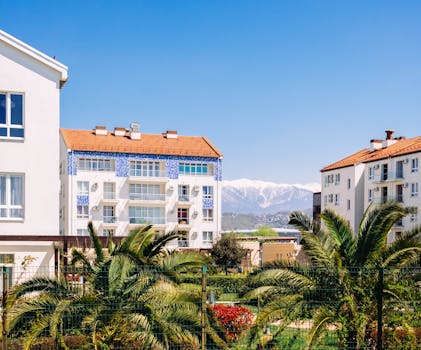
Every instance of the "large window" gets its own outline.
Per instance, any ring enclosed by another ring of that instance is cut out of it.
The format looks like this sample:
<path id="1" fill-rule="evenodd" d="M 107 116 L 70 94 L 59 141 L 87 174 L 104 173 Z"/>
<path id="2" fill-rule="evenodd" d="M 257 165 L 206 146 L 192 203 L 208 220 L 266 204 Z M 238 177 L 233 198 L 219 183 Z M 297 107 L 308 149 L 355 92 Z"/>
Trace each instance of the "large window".
<path id="1" fill-rule="evenodd" d="M 0 138 L 15 138 L 22 139 L 24 136 L 24 100 L 22 94 L 0 92 Z"/>
<path id="2" fill-rule="evenodd" d="M 89 182 L 87 181 L 77 181 L 77 195 L 88 196 L 89 196 Z"/>
<path id="3" fill-rule="evenodd" d="M 130 184 L 129 191 L 129 199 L 132 200 L 161 200 L 161 201 L 165 200 L 165 194 L 161 192 L 163 191 L 161 189 L 161 185 L 151 184 Z"/>
<path id="4" fill-rule="evenodd" d="M 180 162 L 179 165 L 179 172 L 180 174 L 189 175 L 212 175 L 212 164 L 204 163 L 194 163 Z"/>
<path id="5" fill-rule="evenodd" d="M 412 183 L 411 186 L 411 197 L 415 197 L 418 196 L 418 183 Z"/>
<path id="6" fill-rule="evenodd" d="M 24 215 L 24 208 L 23 204 L 24 200 L 24 179 L 23 175 L 9 174 L 0 174 L 0 219 L 7 219 L 14 220 L 23 219 Z"/>
<path id="7" fill-rule="evenodd" d="M 90 218 L 89 217 L 89 206 L 87 205 L 77 205 L 77 218 L 82 219 Z"/>
<path id="8" fill-rule="evenodd" d="M 189 209 L 187 208 L 178 208 L 178 223 L 181 224 L 189 224 Z"/>
<path id="9" fill-rule="evenodd" d="M 187 185 L 178 185 L 178 200 L 182 202 L 188 202 L 190 198 L 189 195 L 189 186 Z"/>
<path id="10" fill-rule="evenodd" d="M 161 169 L 160 162 L 156 161 L 136 161 L 134 160 L 129 162 L 129 175 L 132 176 L 155 177 L 164 177 L 165 173 L 161 171 Z"/>
<path id="11" fill-rule="evenodd" d="M 213 220 L 213 209 L 203 209 L 202 215 L 204 223 L 205 222 L 212 222 Z"/>
<path id="12" fill-rule="evenodd" d="M 129 209 L 129 220 L 131 224 L 165 224 L 165 211 L 164 213 L 165 208 L 159 207 L 144 207 L 131 206 Z"/>
<path id="13" fill-rule="evenodd" d="M 114 160 L 110 159 L 94 158 L 90 158 L 80 157 L 82 158 L 78 158 L 78 170 L 91 171 L 114 171 L 115 169 L 115 165 Z"/>
<path id="14" fill-rule="evenodd" d="M 211 231 L 203 231 L 202 233 L 203 243 L 208 244 L 212 244 L 213 242 L 213 232 Z"/>
<path id="15" fill-rule="evenodd" d="M 111 182 L 104 182 L 103 187 L 103 193 L 104 199 L 114 199 L 116 198 L 115 193 L 115 183 Z"/>
<path id="16" fill-rule="evenodd" d="M 411 172 L 418 172 L 418 158 L 413 158 L 411 161 Z"/>
<path id="17" fill-rule="evenodd" d="M 106 223 L 115 223 L 116 221 L 115 211 L 115 207 L 113 206 L 104 206 L 103 209 L 103 222 Z"/>
<path id="18" fill-rule="evenodd" d="M 203 198 L 206 199 L 213 199 L 213 186 L 203 186 L 202 191 L 203 189 Z"/>

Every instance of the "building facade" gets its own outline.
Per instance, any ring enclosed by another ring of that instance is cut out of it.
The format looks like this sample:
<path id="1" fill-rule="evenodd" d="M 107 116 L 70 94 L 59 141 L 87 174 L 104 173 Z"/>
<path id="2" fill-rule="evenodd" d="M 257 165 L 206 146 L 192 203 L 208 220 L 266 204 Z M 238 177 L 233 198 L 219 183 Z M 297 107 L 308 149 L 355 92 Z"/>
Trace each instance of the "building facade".
<path id="1" fill-rule="evenodd" d="M 397 223 L 389 233 L 388 240 L 392 241 L 401 235 L 405 231 L 421 223 L 418 216 L 421 205 L 421 198 L 419 194 L 419 188 L 421 181 L 421 174 L 418 166 L 421 156 L 421 137 L 408 138 L 402 137 L 393 137 L 393 131 L 387 129 L 385 140 L 376 139 L 370 140 L 370 147 L 362 150 L 339 161 L 325 167 L 321 170 L 322 178 L 322 209 L 331 208 L 346 218 L 354 229 L 359 225 L 365 211 L 369 206 L 393 200 L 402 203 L 406 206 L 415 208 L 415 213 Z"/>
<path id="2" fill-rule="evenodd" d="M 59 162 L 59 136 L 60 90 L 67 79 L 67 67 L 10 35 L 0 30 L 0 210 L 0 264 L 9 267 L 11 272 L 13 266 L 24 266 L 30 260 L 33 265 L 54 266 L 54 241 L 47 236 L 59 236 L 59 198 L 58 194 L 59 182 L 58 170 Z M 11 273 L 9 280 L 11 284 L 15 275 Z"/>
<path id="3" fill-rule="evenodd" d="M 221 226 L 221 175 L 222 155 L 212 143 L 205 137 L 180 136 L 175 130 L 155 135 L 141 133 L 138 124 L 132 123 L 130 128 L 115 128 L 112 132 L 103 127 L 97 127 L 93 130 L 61 130 L 60 173 L 61 182 L 60 197 L 60 231 L 63 236 L 88 236 L 87 223 L 91 220 L 101 236 L 124 236 L 137 226 L 151 223 L 156 231 L 167 232 L 180 231 L 186 233 L 186 238 L 172 243 L 169 248 L 209 249 L 220 234 Z"/>

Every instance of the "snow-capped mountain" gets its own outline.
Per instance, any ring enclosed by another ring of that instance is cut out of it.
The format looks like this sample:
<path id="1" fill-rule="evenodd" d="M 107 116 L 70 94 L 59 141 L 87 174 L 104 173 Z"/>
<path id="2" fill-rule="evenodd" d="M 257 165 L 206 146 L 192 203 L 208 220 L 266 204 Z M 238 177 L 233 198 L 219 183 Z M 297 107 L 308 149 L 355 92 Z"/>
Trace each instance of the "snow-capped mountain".
<path id="1" fill-rule="evenodd" d="M 222 181 L 222 213 L 228 213 L 261 214 L 272 214 L 280 212 L 287 212 L 293 210 L 305 210 L 312 208 L 313 192 L 320 191 L 320 184 L 315 183 L 303 185 L 297 184 L 277 184 L 277 183 L 246 179 L 239 179 L 237 180 L 228 180 Z"/>

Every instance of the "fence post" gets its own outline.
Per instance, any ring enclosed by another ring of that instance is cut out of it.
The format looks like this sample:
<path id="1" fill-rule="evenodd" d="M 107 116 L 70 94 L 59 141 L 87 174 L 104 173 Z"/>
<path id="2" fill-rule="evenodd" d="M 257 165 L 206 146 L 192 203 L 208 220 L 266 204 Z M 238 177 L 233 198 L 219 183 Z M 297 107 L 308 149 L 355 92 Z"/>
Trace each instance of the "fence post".
<path id="1" fill-rule="evenodd" d="M 383 310 L 383 299 L 384 277 L 384 271 L 383 267 L 380 267 L 378 271 L 378 286 L 377 307 L 377 345 L 376 350 L 382 350 L 382 330 L 383 324 L 382 320 L 383 316 L 382 312 Z"/>
<path id="2" fill-rule="evenodd" d="M 205 325 L 206 316 L 205 318 L 206 312 L 206 273 L 207 267 L 205 264 L 202 268 L 202 296 L 201 315 L 201 319 L 202 333 L 201 331 L 202 339 L 202 350 L 206 350 L 206 328 L 205 330 L 206 324 Z"/>
<path id="3" fill-rule="evenodd" d="M 6 266 L 3 266 L 2 271 L 3 276 L 2 277 L 2 281 L 3 281 L 2 285 L 3 289 L 2 294 L 2 350 L 7 350 L 7 327 L 6 323 L 7 315 L 6 311 L 7 297 L 8 276 L 6 268 Z"/>

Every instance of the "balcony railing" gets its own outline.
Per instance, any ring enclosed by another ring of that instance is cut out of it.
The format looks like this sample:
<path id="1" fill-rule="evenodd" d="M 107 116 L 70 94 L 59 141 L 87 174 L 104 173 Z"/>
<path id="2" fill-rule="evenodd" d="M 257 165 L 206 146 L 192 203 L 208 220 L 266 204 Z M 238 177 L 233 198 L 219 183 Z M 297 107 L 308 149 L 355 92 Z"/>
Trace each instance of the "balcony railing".
<path id="1" fill-rule="evenodd" d="M 393 172 L 383 173 L 379 175 L 374 176 L 373 180 L 374 182 L 393 181 L 399 181 L 404 179 L 404 177 L 403 172 L 397 171 L 398 172 Z"/>
<path id="2" fill-rule="evenodd" d="M 189 219 L 187 218 L 178 218 L 178 224 L 183 225 L 188 225 L 189 223 Z"/>
<path id="3" fill-rule="evenodd" d="M 115 216 L 104 216 L 103 218 L 103 222 L 108 224 L 112 223 L 116 223 L 117 219 Z"/>
<path id="4" fill-rule="evenodd" d="M 188 195 L 179 195 L 178 197 L 178 201 L 183 202 L 189 202 L 190 200 L 190 196 Z"/>
<path id="5" fill-rule="evenodd" d="M 116 195 L 115 192 L 104 192 L 103 198 L 107 200 L 112 200 L 116 199 Z"/>
<path id="6" fill-rule="evenodd" d="M 189 247 L 189 241 L 185 239 L 179 239 L 178 242 L 178 247 L 182 248 L 186 248 Z"/>
<path id="7" fill-rule="evenodd" d="M 403 195 L 398 195 L 394 196 L 386 196 L 376 197 L 371 200 L 375 203 L 384 203 L 392 201 L 395 202 L 403 202 Z"/>
<path id="8" fill-rule="evenodd" d="M 154 170 L 135 170 L 131 169 L 129 172 L 129 176 L 140 177 L 167 177 L 167 175 L 166 171 Z"/>
<path id="9" fill-rule="evenodd" d="M 159 194 L 139 193 L 130 193 L 129 195 L 129 199 L 132 200 L 155 201 L 165 201 L 165 194 Z"/>
<path id="10" fill-rule="evenodd" d="M 165 224 L 165 217 L 131 217 L 129 220 L 130 224 L 156 224 L 154 225 L 161 224 Z"/>

